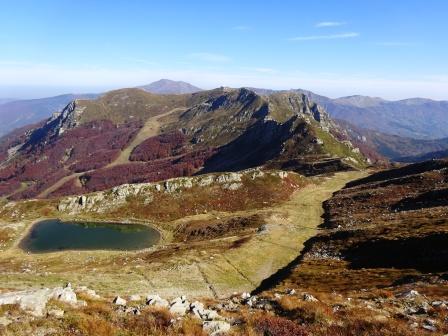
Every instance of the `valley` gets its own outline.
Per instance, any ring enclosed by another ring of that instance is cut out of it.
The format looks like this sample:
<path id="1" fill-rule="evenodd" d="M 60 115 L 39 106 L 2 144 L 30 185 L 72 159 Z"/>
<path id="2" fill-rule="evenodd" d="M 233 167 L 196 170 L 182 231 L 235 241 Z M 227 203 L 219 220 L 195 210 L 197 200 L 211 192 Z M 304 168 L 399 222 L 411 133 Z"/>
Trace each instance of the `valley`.
<path id="1" fill-rule="evenodd" d="M 190 211 L 177 218 L 173 217 L 164 222 L 160 217 L 149 222 L 147 217 L 138 218 L 136 213 L 132 218 L 126 212 L 120 217 L 115 209 L 107 209 L 112 214 L 99 217 L 98 211 L 82 211 L 78 213 L 71 213 L 68 209 L 54 215 L 62 218 L 88 221 L 107 220 L 144 223 L 154 226 L 162 232 L 162 244 L 146 251 L 121 253 L 101 251 L 95 252 L 59 252 L 48 255 L 30 254 L 20 251 L 19 242 L 36 219 L 26 220 L 27 224 L 17 231 L 10 248 L 3 251 L 1 256 L 2 274 L 8 274 L 0 280 L 6 286 L 12 285 L 24 288 L 40 278 L 39 273 L 51 274 L 52 281 L 84 283 L 106 293 L 125 290 L 129 293 L 149 291 L 171 296 L 186 292 L 201 296 L 208 296 L 211 290 L 217 297 L 224 297 L 236 291 L 251 291 L 263 279 L 295 258 L 302 244 L 310 237 L 314 235 L 320 222 L 321 208 L 320 204 L 347 181 L 363 175 L 361 172 L 339 173 L 333 178 L 320 178 L 306 184 L 299 179 L 290 190 L 291 196 L 279 202 L 277 206 L 262 205 L 261 198 L 252 200 L 258 203 L 241 207 L 236 204 L 233 211 L 222 211 L 198 200 L 195 206 L 203 209 L 199 215 Z M 257 219 L 253 226 L 231 227 L 215 234 L 206 230 L 207 226 L 238 219 L 240 221 L 246 218 L 250 220 Z M 195 224 L 196 232 L 203 232 L 204 236 L 187 235 L 180 242 L 177 233 Z M 178 194 L 189 192 L 180 190 L 168 195 L 171 203 L 177 203 Z M 276 177 L 277 183 L 293 183 L 295 177 L 285 177 L 284 180 Z M 125 280 L 119 289 L 115 287 L 117 276 Z M 270 250 L 270 254 L 263 257 L 259 255 L 260 248 Z M 33 265 L 27 274 L 20 271 L 25 265 Z M 20 205 L 15 209 L 10 209 L 9 214 L 17 213 L 20 218 Z M 95 280 L 95 273 L 100 270 L 103 275 L 100 281 Z M 62 266 L 69 261 L 71 267 L 61 272 Z M 120 274 L 116 274 L 115 267 L 121 268 Z M 39 204 L 39 208 L 47 208 L 47 204 Z M 148 197 L 144 193 L 140 192 L 139 197 Z M 237 189 L 230 194 L 240 193 Z M 145 278 L 154 279 L 148 282 Z M 265 204 L 273 204 L 271 200 Z M 116 205 L 117 211 L 121 205 Z M 78 256 L 73 260 L 73 254 Z M 9 216 L 3 212 L 2 216 Z"/>
<path id="2" fill-rule="evenodd" d="M 446 159 L 395 167 L 360 140 L 361 134 L 332 120 L 326 110 L 298 92 L 273 92 L 263 96 L 249 89 L 220 88 L 191 93 L 158 95 L 139 89 L 122 89 L 105 93 L 95 100 L 75 100 L 47 121 L 11 133 L 1 144 L 0 189 L 0 308 L 5 306 L 4 331 L 20 335 L 51 330 L 70 335 L 132 335 L 143 317 L 149 322 L 138 335 L 214 334 L 285 335 L 393 335 L 397 329 L 400 335 L 444 334 L 446 286 L 445 236 L 446 232 Z M 102 325 L 104 330 L 99 332 L 95 326 Z"/>

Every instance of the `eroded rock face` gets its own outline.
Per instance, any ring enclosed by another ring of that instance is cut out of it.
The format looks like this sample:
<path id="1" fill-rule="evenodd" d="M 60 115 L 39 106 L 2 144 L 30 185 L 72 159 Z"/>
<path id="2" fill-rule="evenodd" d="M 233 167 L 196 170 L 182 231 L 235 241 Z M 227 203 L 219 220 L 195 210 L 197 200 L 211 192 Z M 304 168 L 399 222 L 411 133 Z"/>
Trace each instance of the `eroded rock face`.
<path id="1" fill-rule="evenodd" d="M 233 172 L 218 174 L 210 174 L 192 177 L 183 177 L 170 179 L 163 182 L 153 183 L 127 184 L 115 187 L 109 190 L 78 196 L 70 196 L 61 199 L 58 205 L 58 210 L 72 215 L 85 211 L 96 211 L 102 213 L 108 210 L 126 203 L 129 197 L 139 196 L 143 196 L 145 204 L 152 203 L 155 193 L 165 193 L 172 194 L 196 187 L 206 187 L 212 185 L 216 185 L 228 190 L 237 190 L 243 187 L 243 176 L 252 180 L 263 177 L 267 174 L 280 177 L 282 179 L 287 177 L 288 173 L 284 171 L 263 171 L 256 168 L 246 170 L 239 172 Z"/>

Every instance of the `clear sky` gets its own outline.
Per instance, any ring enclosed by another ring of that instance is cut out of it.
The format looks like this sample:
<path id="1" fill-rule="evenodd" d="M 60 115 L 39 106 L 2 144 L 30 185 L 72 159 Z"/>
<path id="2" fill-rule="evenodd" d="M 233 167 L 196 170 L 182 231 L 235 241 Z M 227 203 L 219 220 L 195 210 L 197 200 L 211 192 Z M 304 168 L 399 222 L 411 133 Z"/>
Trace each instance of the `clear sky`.
<path id="1" fill-rule="evenodd" d="M 448 0 L 394 0 L 248 1 L 206 1 L 72 0 L 36 1 L 0 0 L 0 97 L 32 97 L 71 92 L 101 91 L 108 89 L 141 85 L 162 78 L 184 80 L 204 88 L 223 86 L 251 86 L 279 89 L 302 88 L 333 97 L 356 94 L 362 94 L 394 99 L 417 96 L 448 100 Z"/>

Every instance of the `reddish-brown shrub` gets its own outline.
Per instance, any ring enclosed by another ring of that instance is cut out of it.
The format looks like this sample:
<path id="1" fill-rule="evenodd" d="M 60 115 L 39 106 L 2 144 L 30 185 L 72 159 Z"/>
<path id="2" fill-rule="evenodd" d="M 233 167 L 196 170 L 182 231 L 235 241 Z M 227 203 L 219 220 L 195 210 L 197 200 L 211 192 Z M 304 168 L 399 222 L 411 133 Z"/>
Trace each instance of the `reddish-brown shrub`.
<path id="1" fill-rule="evenodd" d="M 171 132 L 173 133 L 162 134 L 148 139 L 144 141 L 131 152 L 130 159 L 132 161 L 150 161 L 158 159 L 166 158 L 179 155 L 185 152 L 186 139 L 183 133 L 179 132 Z"/>
<path id="2" fill-rule="evenodd" d="M 140 122 L 126 124 L 118 126 L 109 121 L 96 121 L 84 124 L 67 131 L 58 137 L 34 144 L 29 144 L 23 151 L 23 157 L 0 170 L 0 195 L 7 195 L 10 190 L 9 184 L 25 181 L 34 183 L 28 189 L 23 192 L 14 195 L 14 199 L 34 197 L 65 176 L 71 174 L 70 170 L 76 172 L 82 172 L 100 168 L 108 164 L 116 158 L 120 150 L 124 148 L 135 135 L 142 125 Z"/>
<path id="3" fill-rule="evenodd" d="M 269 315 L 265 315 L 257 318 L 254 322 L 255 330 L 259 332 L 263 335 L 276 336 L 307 336 L 308 334 L 304 328 L 296 323 L 292 321 L 285 318 L 274 316 Z"/>

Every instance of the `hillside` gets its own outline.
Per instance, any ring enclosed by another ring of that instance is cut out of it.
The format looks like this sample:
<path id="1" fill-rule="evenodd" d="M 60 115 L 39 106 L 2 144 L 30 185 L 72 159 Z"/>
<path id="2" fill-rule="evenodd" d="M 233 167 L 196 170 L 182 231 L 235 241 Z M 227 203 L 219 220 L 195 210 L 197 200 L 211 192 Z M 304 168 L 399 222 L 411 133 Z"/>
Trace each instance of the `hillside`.
<path id="1" fill-rule="evenodd" d="M 99 95 L 91 94 L 81 94 L 79 95 L 69 94 L 46 98 L 27 100 L 16 100 L 0 104 L 0 136 L 4 135 L 15 129 L 44 120 L 51 116 L 52 113 L 60 110 L 66 106 L 71 101 L 75 99 L 94 99 Z"/>
<path id="2" fill-rule="evenodd" d="M 416 164 L 370 174 L 353 171 L 311 178 L 281 171 L 252 169 L 236 173 L 220 173 L 119 187 L 82 196 L 15 202 L 3 207 L 1 212 L 3 240 L 0 262 L 2 285 L 8 289 L 0 295 L 3 330 L 21 335 L 49 330 L 62 334 L 106 336 L 124 334 L 147 335 L 220 335 L 293 335 L 394 336 L 445 335 L 448 331 L 446 322 L 448 298 L 447 257 L 447 160 L 440 160 Z M 44 214 L 65 219 L 78 218 L 85 220 L 129 220 L 154 226 L 161 232 L 162 240 L 156 247 L 137 251 L 64 251 L 49 253 L 25 253 L 18 244 L 35 220 Z M 44 280 L 49 289 L 37 288 Z"/>
<path id="3" fill-rule="evenodd" d="M 424 162 L 390 170 L 382 171 L 349 183 L 324 204 L 324 222 L 318 235 L 307 241 L 300 257 L 262 283 L 255 293 L 271 297 L 276 293 L 284 293 L 293 288 L 298 295 L 281 301 L 276 314 L 295 319 L 304 319 L 315 334 L 331 334 L 339 329 L 343 335 L 423 335 L 427 333 L 442 335 L 447 332 L 446 317 L 446 299 L 448 295 L 448 252 L 446 242 L 448 238 L 448 160 Z M 308 298 L 302 297 L 300 293 L 308 293 Z"/>
<path id="4" fill-rule="evenodd" d="M 139 89 L 125 89 L 108 92 L 96 100 L 75 100 L 39 127 L 6 139 L 1 146 L 2 161 L 0 175 L 2 195 L 14 199 L 76 194 L 106 189 L 121 184 L 159 181 L 168 178 L 220 171 L 234 171 L 264 165 L 272 169 L 278 168 L 301 171 L 309 175 L 327 171 L 344 170 L 365 165 L 364 157 L 348 142 L 339 142 L 334 135 L 339 131 L 325 111 L 303 95 L 292 93 L 281 93 L 265 97 L 246 89 L 219 88 L 214 90 L 182 95 L 155 95 Z"/>
<path id="5" fill-rule="evenodd" d="M 186 82 L 180 81 L 175 81 L 167 79 L 162 79 L 146 85 L 138 87 L 148 92 L 156 94 L 182 94 L 193 93 L 198 92 L 203 90 Z"/>

